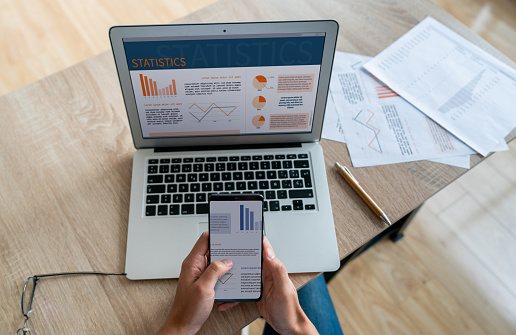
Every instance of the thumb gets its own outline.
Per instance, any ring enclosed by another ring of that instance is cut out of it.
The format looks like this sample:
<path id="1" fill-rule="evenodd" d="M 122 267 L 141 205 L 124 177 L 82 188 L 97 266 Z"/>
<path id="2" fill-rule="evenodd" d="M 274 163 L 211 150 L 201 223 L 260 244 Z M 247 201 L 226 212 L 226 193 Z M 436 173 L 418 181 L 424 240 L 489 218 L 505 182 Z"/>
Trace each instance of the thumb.
<path id="1" fill-rule="evenodd" d="M 225 259 L 221 261 L 215 261 L 210 264 L 206 269 L 199 279 L 202 283 L 203 287 L 205 285 L 209 287 L 213 288 L 220 277 L 229 271 L 233 266 L 233 261 L 229 259 Z"/>

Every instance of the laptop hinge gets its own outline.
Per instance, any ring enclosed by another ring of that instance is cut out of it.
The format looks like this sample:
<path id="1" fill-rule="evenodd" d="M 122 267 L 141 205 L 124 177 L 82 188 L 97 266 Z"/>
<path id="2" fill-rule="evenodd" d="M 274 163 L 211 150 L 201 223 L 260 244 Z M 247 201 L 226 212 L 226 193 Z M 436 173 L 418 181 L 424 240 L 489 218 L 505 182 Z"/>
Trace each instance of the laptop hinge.
<path id="1" fill-rule="evenodd" d="M 251 144 L 235 145 L 213 146 L 204 146 L 182 147 L 169 147 L 155 148 L 154 150 L 156 153 L 161 152 L 173 152 L 196 151 L 202 151 L 225 150 L 253 149 L 285 148 L 298 148 L 302 146 L 300 142 L 294 143 L 287 143 L 265 144 Z"/>

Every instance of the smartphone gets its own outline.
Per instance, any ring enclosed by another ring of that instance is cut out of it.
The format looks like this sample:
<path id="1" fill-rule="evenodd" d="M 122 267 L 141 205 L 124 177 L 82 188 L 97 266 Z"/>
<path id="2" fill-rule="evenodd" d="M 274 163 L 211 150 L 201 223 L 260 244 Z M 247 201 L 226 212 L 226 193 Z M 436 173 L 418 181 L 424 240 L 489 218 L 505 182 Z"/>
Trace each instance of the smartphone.
<path id="1" fill-rule="evenodd" d="M 234 262 L 232 269 L 218 280 L 215 286 L 215 301 L 257 301 L 261 299 L 262 289 L 262 280 L 263 218 L 263 196 L 258 194 L 240 195 L 210 195 L 209 200 L 209 262 L 230 259 Z"/>

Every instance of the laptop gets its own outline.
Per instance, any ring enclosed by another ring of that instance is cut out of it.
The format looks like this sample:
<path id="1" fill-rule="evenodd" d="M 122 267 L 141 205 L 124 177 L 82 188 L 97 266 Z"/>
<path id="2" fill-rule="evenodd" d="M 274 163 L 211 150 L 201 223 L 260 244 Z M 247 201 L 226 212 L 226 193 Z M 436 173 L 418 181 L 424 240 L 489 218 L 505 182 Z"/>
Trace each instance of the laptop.
<path id="1" fill-rule="evenodd" d="M 208 197 L 219 193 L 240 194 L 260 193 L 265 197 L 263 227 L 277 255 L 290 273 L 335 271 L 340 263 L 323 154 L 320 139 L 338 28 L 336 21 L 301 21 L 297 22 L 270 22 L 134 26 L 117 26 L 110 29 L 111 44 L 136 151 L 133 162 L 125 272 L 130 279 L 178 278 L 183 261 L 202 232 L 208 230 Z"/>

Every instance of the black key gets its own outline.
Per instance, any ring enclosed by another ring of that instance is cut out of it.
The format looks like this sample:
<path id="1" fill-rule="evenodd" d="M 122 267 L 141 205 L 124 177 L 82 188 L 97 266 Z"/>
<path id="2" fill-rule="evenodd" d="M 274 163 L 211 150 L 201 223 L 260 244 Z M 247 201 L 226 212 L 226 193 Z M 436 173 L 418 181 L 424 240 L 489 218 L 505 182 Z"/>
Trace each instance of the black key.
<path id="1" fill-rule="evenodd" d="M 196 202 L 205 202 L 207 201 L 206 197 L 206 193 L 197 193 L 196 196 Z"/>
<path id="2" fill-rule="evenodd" d="M 263 190 L 264 189 L 269 189 L 269 182 L 267 181 L 260 181 L 259 184 L 259 188 Z"/>
<path id="3" fill-rule="evenodd" d="M 161 196 L 161 203 L 170 203 L 171 201 L 171 195 L 169 194 L 164 194 L 162 195 Z"/>
<path id="4" fill-rule="evenodd" d="M 183 164 L 182 167 L 182 172 L 191 172 L 192 170 L 192 164 Z"/>
<path id="5" fill-rule="evenodd" d="M 261 160 L 264 158 L 260 155 L 256 155 L 251 157 L 253 158 L 251 159 L 256 160 Z"/>
<path id="6" fill-rule="evenodd" d="M 170 174 L 166 175 L 165 176 L 165 181 L 166 183 L 170 183 L 174 182 L 174 175 Z"/>
<path id="7" fill-rule="evenodd" d="M 247 184 L 249 190 L 256 190 L 258 187 L 257 182 L 255 181 L 249 181 Z"/>
<path id="8" fill-rule="evenodd" d="M 204 204 L 197 204 L 196 207 L 196 214 L 208 214 L 209 212 L 209 205 L 206 203 L 202 203 Z"/>
<path id="9" fill-rule="evenodd" d="M 287 197 L 287 191 L 285 190 L 279 190 L 278 189 L 277 194 L 278 199 L 286 199 Z"/>
<path id="10" fill-rule="evenodd" d="M 225 172 L 221 174 L 222 178 L 223 181 L 227 181 L 232 179 L 231 176 L 232 176 L 230 172 Z"/>
<path id="11" fill-rule="evenodd" d="M 289 198 L 312 198 L 314 197 L 313 190 L 309 189 L 305 189 L 303 190 L 289 190 L 288 192 L 289 194 Z"/>
<path id="12" fill-rule="evenodd" d="M 233 172 L 233 180 L 242 180 L 243 178 L 243 173 L 241 172 Z"/>
<path id="13" fill-rule="evenodd" d="M 299 178 L 299 171 L 297 170 L 290 170 L 289 172 L 289 176 L 292 180 L 293 179 Z"/>
<path id="14" fill-rule="evenodd" d="M 290 205 L 283 205 L 282 207 L 281 205 L 281 210 L 284 211 L 290 211 L 292 210 L 292 206 Z"/>
<path id="15" fill-rule="evenodd" d="M 308 155 L 306 154 L 298 154 L 298 157 L 299 159 L 308 158 Z"/>
<path id="16" fill-rule="evenodd" d="M 180 172 L 181 166 L 178 164 L 174 164 L 172 165 L 171 166 L 171 172 L 174 173 Z"/>
<path id="17" fill-rule="evenodd" d="M 176 182 L 180 183 L 181 182 L 186 182 L 186 174 L 179 174 L 177 175 L 176 176 Z"/>
<path id="18" fill-rule="evenodd" d="M 213 190 L 217 192 L 223 191 L 223 183 L 219 182 L 221 183 L 213 183 Z"/>
<path id="19" fill-rule="evenodd" d="M 263 201 L 263 211 L 268 211 L 268 203 L 267 201 Z"/>
<path id="20" fill-rule="evenodd" d="M 272 180 L 271 182 L 270 180 L 270 185 L 271 189 L 278 189 L 282 186 L 280 186 L 280 181 L 278 180 Z"/>
<path id="21" fill-rule="evenodd" d="M 194 183 L 190 184 L 190 192 L 198 192 L 200 191 L 200 187 L 201 187 L 199 183 Z"/>
<path id="22" fill-rule="evenodd" d="M 275 155 L 275 159 L 285 159 L 285 155 Z"/>
<path id="23" fill-rule="evenodd" d="M 169 215 L 179 215 L 180 213 L 180 206 L 178 205 L 170 205 L 169 208 Z"/>
<path id="24" fill-rule="evenodd" d="M 226 171 L 226 164 L 224 163 L 216 163 L 216 171 Z"/>
<path id="25" fill-rule="evenodd" d="M 156 206 L 152 205 L 150 206 L 146 206 L 146 216 L 155 216 L 156 214 Z"/>
<path id="26" fill-rule="evenodd" d="M 247 170 L 248 168 L 248 163 L 246 162 L 242 162 L 238 163 L 238 169 L 241 170 Z"/>
<path id="27" fill-rule="evenodd" d="M 282 180 L 281 184 L 283 189 L 285 189 L 292 188 L 292 184 L 290 179 L 289 181 L 288 179 L 286 180 Z"/>
<path id="28" fill-rule="evenodd" d="M 272 169 L 281 169 L 281 161 L 272 161 L 271 164 Z"/>
<path id="29" fill-rule="evenodd" d="M 263 196 L 264 196 L 264 192 L 262 191 L 256 191 L 252 193 L 257 194 L 259 194 Z"/>
<path id="30" fill-rule="evenodd" d="M 147 183 L 149 184 L 158 183 L 162 183 L 163 181 L 163 176 L 161 175 L 149 175 L 148 178 Z"/>
<path id="31" fill-rule="evenodd" d="M 297 168 L 308 168 L 309 166 L 309 161 L 307 160 L 296 160 L 298 161 L 294 161 L 294 167 Z"/>
<path id="32" fill-rule="evenodd" d="M 195 162 L 203 162 L 206 160 L 202 157 L 197 157 L 196 159 L 195 157 Z"/>
<path id="33" fill-rule="evenodd" d="M 213 181 L 220 181 L 220 173 L 211 173 L 210 176 L 210 180 Z"/>
<path id="34" fill-rule="evenodd" d="M 271 168 L 270 162 L 268 161 L 262 161 L 261 163 L 260 161 L 260 166 L 262 170 L 267 170 Z"/>
<path id="35" fill-rule="evenodd" d="M 276 171 L 267 171 L 267 179 L 275 179 L 277 178 L 277 174 Z"/>
<path id="36" fill-rule="evenodd" d="M 266 191 L 265 194 L 266 199 L 276 199 L 276 192 L 274 191 Z"/>
<path id="37" fill-rule="evenodd" d="M 258 170 L 259 168 L 259 163 L 257 162 L 250 162 L 249 166 L 250 168 L 250 170 Z"/>
<path id="38" fill-rule="evenodd" d="M 189 194 L 185 194 L 184 199 L 185 202 L 194 202 L 195 198 L 195 195 L 192 193 L 187 193 Z"/>
<path id="39" fill-rule="evenodd" d="M 246 182 L 237 182 L 236 185 L 236 189 L 239 190 L 246 190 Z"/>
<path id="40" fill-rule="evenodd" d="M 239 161 L 239 157 L 237 156 L 231 156 L 230 159 L 230 161 Z"/>
<path id="41" fill-rule="evenodd" d="M 310 170 L 301 170 L 301 176 L 304 180 L 305 182 L 305 186 L 308 187 L 312 187 L 311 176 Z"/>
<path id="42" fill-rule="evenodd" d="M 159 195 L 148 195 L 146 198 L 146 203 L 149 204 L 155 204 L 159 203 Z"/>
<path id="43" fill-rule="evenodd" d="M 250 161 L 251 160 L 251 156 L 241 156 L 241 160 L 244 161 Z"/>
<path id="44" fill-rule="evenodd" d="M 210 183 L 203 183 L 202 186 L 202 191 L 204 192 L 208 192 L 212 190 L 212 187 Z"/>
<path id="45" fill-rule="evenodd" d="M 160 159 L 160 164 L 170 164 L 170 159 Z"/>
<path id="46" fill-rule="evenodd" d="M 189 191 L 189 184 L 179 184 L 179 192 L 180 192 L 184 193 Z"/>
<path id="47" fill-rule="evenodd" d="M 226 182 L 225 184 L 224 182 L 225 191 L 231 191 L 235 190 L 235 183 L 233 182 Z"/>
<path id="48" fill-rule="evenodd" d="M 177 184 L 171 184 L 167 185 L 167 193 L 173 193 L 177 192 Z"/>
<path id="49" fill-rule="evenodd" d="M 183 195 L 181 194 L 174 194 L 173 197 L 173 203 L 179 203 L 183 202 Z"/>
<path id="50" fill-rule="evenodd" d="M 208 172 L 214 171 L 214 164 L 212 163 L 206 163 L 204 167 L 205 171 Z"/>
<path id="51" fill-rule="evenodd" d="M 159 193 L 165 193 L 165 185 L 148 185 L 147 188 L 147 192 L 148 194 Z"/>
<path id="52" fill-rule="evenodd" d="M 159 205 L 157 209 L 157 214 L 160 216 L 167 215 L 168 213 L 168 205 Z"/>
<path id="53" fill-rule="evenodd" d="M 197 174 L 193 173 L 189 174 L 188 175 L 188 182 L 197 182 Z"/>
<path id="54" fill-rule="evenodd" d="M 306 204 L 305 207 L 306 210 L 313 210 L 315 209 L 315 205 L 313 204 Z"/>
<path id="55" fill-rule="evenodd" d="M 193 167 L 193 171 L 196 172 L 202 172 L 203 170 L 203 164 L 194 164 Z"/>
<path id="56" fill-rule="evenodd" d="M 158 159 L 151 159 L 147 162 L 150 164 L 158 164 Z"/>
<path id="57" fill-rule="evenodd" d="M 303 204 L 302 200 L 293 200 L 293 209 L 296 210 L 303 210 Z"/>
<path id="58" fill-rule="evenodd" d="M 182 161 L 182 159 L 180 158 L 174 158 L 173 160 L 172 158 L 172 163 L 181 163 Z"/>
<path id="59" fill-rule="evenodd" d="M 296 154 L 288 154 L 287 157 L 287 159 L 296 159 L 296 157 L 297 159 Z"/>
<path id="60" fill-rule="evenodd" d="M 282 165 L 284 169 L 291 169 L 292 167 L 292 161 L 283 161 Z"/>
<path id="61" fill-rule="evenodd" d="M 229 171 L 233 171 L 237 170 L 237 164 L 235 163 L 229 162 L 231 163 L 227 163 L 227 170 Z"/>
<path id="62" fill-rule="evenodd" d="M 158 166 L 156 165 L 149 165 L 148 168 L 148 173 L 150 174 L 154 174 L 158 172 Z"/>
<path id="63" fill-rule="evenodd" d="M 199 174 L 199 181 L 209 181 L 209 174 L 207 173 L 203 173 Z"/>
<path id="64" fill-rule="evenodd" d="M 186 214 L 194 214 L 194 204 L 183 204 L 181 207 L 181 214 L 185 215 Z"/>
<path id="65" fill-rule="evenodd" d="M 303 188 L 303 180 L 301 179 L 297 179 L 293 181 L 294 188 Z"/>
<path id="66" fill-rule="evenodd" d="M 192 163 L 193 162 L 193 158 L 184 158 L 183 161 L 185 163 Z"/>
<path id="67" fill-rule="evenodd" d="M 228 161 L 228 157 L 218 157 L 218 161 L 220 162 L 224 162 Z"/>
<path id="68" fill-rule="evenodd" d="M 245 172 L 244 175 L 244 179 L 247 180 L 251 180 L 255 179 L 254 176 L 254 172 L 250 171 L 252 172 Z"/>
<path id="69" fill-rule="evenodd" d="M 301 200 L 293 200 L 293 205 L 302 205 L 303 203 L 303 201 Z"/>
<path id="70" fill-rule="evenodd" d="M 237 191 L 235 192 L 230 192 L 230 194 L 243 194 L 241 192 Z"/>
<path id="71" fill-rule="evenodd" d="M 273 160 L 274 158 L 274 156 L 272 155 L 264 155 L 264 160 Z"/>
<path id="72" fill-rule="evenodd" d="M 215 162 L 216 161 L 216 157 L 207 157 L 206 160 L 208 162 Z"/>
<path id="73" fill-rule="evenodd" d="M 265 172 L 263 171 L 257 171 L 255 174 L 255 178 L 258 179 L 265 179 Z"/>
<path id="74" fill-rule="evenodd" d="M 279 201 L 270 201 L 269 205 L 270 209 L 270 211 L 279 211 L 280 209 L 280 205 Z"/>

